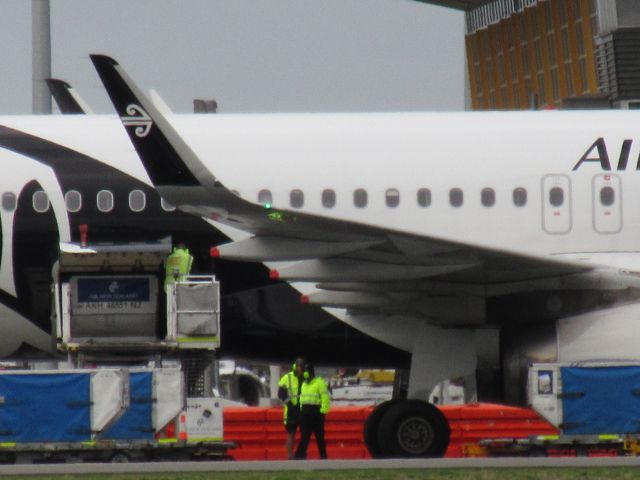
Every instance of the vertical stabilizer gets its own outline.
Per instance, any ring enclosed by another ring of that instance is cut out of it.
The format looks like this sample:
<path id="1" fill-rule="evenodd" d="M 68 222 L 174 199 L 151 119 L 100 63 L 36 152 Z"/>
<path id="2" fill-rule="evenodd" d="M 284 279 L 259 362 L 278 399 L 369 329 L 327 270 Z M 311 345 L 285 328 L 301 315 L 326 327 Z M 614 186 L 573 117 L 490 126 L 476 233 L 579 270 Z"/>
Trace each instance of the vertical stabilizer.
<path id="1" fill-rule="evenodd" d="M 154 186 L 180 186 L 187 187 L 198 186 L 213 187 L 215 179 L 149 98 L 140 90 L 116 61 L 104 55 L 89 55 L 124 126 Z"/>
<path id="2" fill-rule="evenodd" d="M 67 82 L 59 79 L 49 78 L 45 79 L 47 86 L 57 105 L 61 113 L 66 114 L 92 114 L 93 112 L 88 105 Z"/>

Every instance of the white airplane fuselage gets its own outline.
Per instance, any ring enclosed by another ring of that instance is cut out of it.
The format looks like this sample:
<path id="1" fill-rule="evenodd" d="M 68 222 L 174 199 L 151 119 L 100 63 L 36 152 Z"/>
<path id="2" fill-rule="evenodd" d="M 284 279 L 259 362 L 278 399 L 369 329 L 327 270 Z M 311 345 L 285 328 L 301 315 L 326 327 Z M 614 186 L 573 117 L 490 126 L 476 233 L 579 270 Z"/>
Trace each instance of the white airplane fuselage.
<path id="1" fill-rule="evenodd" d="M 635 139 L 634 112 L 593 112 L 451 113 L 280 115 L 172 115 L 170 121 L 195 152 L 223 183 L 247 200 L 257 203 L 260 190 L 272 192 L 272 206 L 414 234 L 526 255 L 572 255 L 631 270 L 640 269 L 632 254 L 639 252 L 640 218 L 634 211 L 640 200 L 640 173 L 639 169 L 640 139 Z M 0 117 L 0 124 L 55 142 L 95 158 L 149 185 L 150 181 L 116 116 Z M 22 170 L 14 153 L 3 151 L 0 161 L 7 162 L 0 191 L 11 191 Z M 294 189 L 304 193 L 303 206 L 292 208 L 289 197 Z M 322 190 L 335 191 L 335 205 L 329 208 L 322 205 Z M 366 190 L 366 205 L 360 208 L 353 203 L 356 189 Z M 550 204 L 550 189 L 562 188 L 561 205 Z M 386 193 L 393 189 L 400 196 L 395 207 L 386 204 Z M 605 186 L 613 190 L 612 202 L 605 206 L 600 197 Z M 418 204 L 418 190 L 429 190 L 429 205 Z M 452 205 L 452 189 L 462 193 L 461 205 Z M 527 195 L 522 205 L 515 205 L 516 189 Z M 59 208 L 60 192 L 49 194 L 54 208 Z M 488 205 L 482 204 L 483 189 L 494 199 Z M 602 144 L 608 158 L 600 158 Z"/>
<path id="2" fill-rule="evenodd" d="M 528 112 L 518 113 L 290 115 L 221 115 L 206 119 L 190 116 L 174 116 L 171 122 L 195 152 L 226 186 L 238 192 L 241 197 L 256 203 L 260 189 L 272 191 L 272 206 L 399 231 L 485 247 L 493 250 L 542 255 L 639 252 L 640 220 L 634 209 L 639 200 L 640 173 L 637 169 L 640 146 L 633 120 L 640 116 L 630 112 Z M 323 189 L 334 189 L 336 200 L 332 208 L 323 207 L 321 200 Z M 605 170 L 595 143 L 599 138 L 606 147 L 611 170 Z M 304 204 L 296 209 L 289 204 L 292 190 L 303 191 Z M 416 198 L 419 189 L 429 189 L 431 197 L 429 206 L 421 206 Z M 355 189 L 367 191 L 367 206 L 357 207 L 354 203 Z M 550 189 L 561 188 L 563 197 L 560 206 L 550 204 Z M 385 194 L 391 188 L 399 193 L 398 206 L 387 206 Z M 605 206 L 599 197 L 604 186 L 613 189 L 612 203 Z M 520 206 L 513 203 L 515 189 L 526 190 L 526 203 Z M 482 205 L 482 190 L 491 189 L 495 196 L 494 204 Z M 451 205 L 452 189 L 459 189 L 463 197 L 461 206 Z M 626 167 L 619 169 L 620 155 L 627 156 Z M 625 141 L 631 149 L 623 151 Z"/>

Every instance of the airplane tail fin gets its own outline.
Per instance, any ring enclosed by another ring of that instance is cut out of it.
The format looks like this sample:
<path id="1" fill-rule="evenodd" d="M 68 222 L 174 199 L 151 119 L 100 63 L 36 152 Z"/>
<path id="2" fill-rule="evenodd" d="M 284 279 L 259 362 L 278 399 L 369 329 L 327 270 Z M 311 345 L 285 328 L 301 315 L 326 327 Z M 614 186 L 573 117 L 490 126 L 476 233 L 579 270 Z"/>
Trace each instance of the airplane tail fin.
<path id="1" fill-rule="evenodd" d="M 174 113 L 169 106 L 155 89 L 149 89 L 149 96 L 154 105 L 159 111 L 165 115 L 170 115 Z"/>
<path id="2" fill-rule="evenodd" d="M 62 80 L 53 78 L 47 78 L 45 81 L 51 94 L 55 100 L 62 114 L 92 114 L 93 112 L 90 107 L 86 103 L 68 83 Z"/>
<path id="3" fill-rule="evenodd" d="M 113 59 L 107 56 L 94 54 L 90 57 L 125 128 L 154 186 L 212 186 L 216 180 L 153 103 L 131 79 L 120 65 Z"/>

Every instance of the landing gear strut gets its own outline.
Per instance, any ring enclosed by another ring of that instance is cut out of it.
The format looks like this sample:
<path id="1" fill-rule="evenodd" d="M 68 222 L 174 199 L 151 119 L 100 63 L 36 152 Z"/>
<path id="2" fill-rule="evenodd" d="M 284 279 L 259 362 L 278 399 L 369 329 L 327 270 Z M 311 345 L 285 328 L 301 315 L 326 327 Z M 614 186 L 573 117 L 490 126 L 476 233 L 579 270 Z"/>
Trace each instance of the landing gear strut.
<path id="1" fill-rule="evenodd" d="M 422 316 L 402 315 L 364 315 L 348 313 L 345 321 L 371 335 L 397 347 L 411 352 L 411 362 L 408 381 L 399 381 L 394 395 L 406 395 L 410 400 L 398 398 L 380 405 L 372 413 L 365 425 L 364 440 L 373 458 L 393 457 L 412 458 L 443 457 L 448 447 L 451 432 L 447 421 L 441 411 L 434 406 L 418 399 L 427 399 L 435 387 L 445 379 L 462 377 L 474 373 L 478 366 L 478 345 L 482 345 L 488 352 L 494 345 L 497 352 L 497 335 L 492 330 L 490 336 L 470 328 L 444 328 L 431 324 Z M 490 342 L 493 335 L 496 342 Z M 474 314 L 482 310 L 476 309 Z"/>
<path id="2" fill-rule="evenodd" d="M 444 456 L 449 444 L 450 434 L 450 429 L 447 421 L 443 414 L 434 406 L 426 402 L 418 400 L 391 400 L 376 407 L 365 423 L 364 437 L 366 445 L 373 458 L 438 458 Z"/>

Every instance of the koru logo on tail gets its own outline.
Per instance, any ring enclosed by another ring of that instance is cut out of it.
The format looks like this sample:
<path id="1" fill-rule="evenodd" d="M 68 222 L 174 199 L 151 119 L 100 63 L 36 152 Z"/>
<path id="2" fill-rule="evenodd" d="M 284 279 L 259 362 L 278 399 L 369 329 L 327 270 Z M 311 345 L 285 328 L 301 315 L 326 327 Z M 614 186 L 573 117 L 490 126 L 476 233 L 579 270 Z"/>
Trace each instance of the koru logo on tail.
<path id="1" fill-rule="evenodd" d="M 138 104 L 129 104 L 126 108 L 127 116 L 122 116 L 121 118 L 122 122 L 125 127 L 135 127 L 134 133 L 137 137 L 142 138 L 146 137 L 150 131 L 151 127 L 153 123 L 149 115 Z"/>

